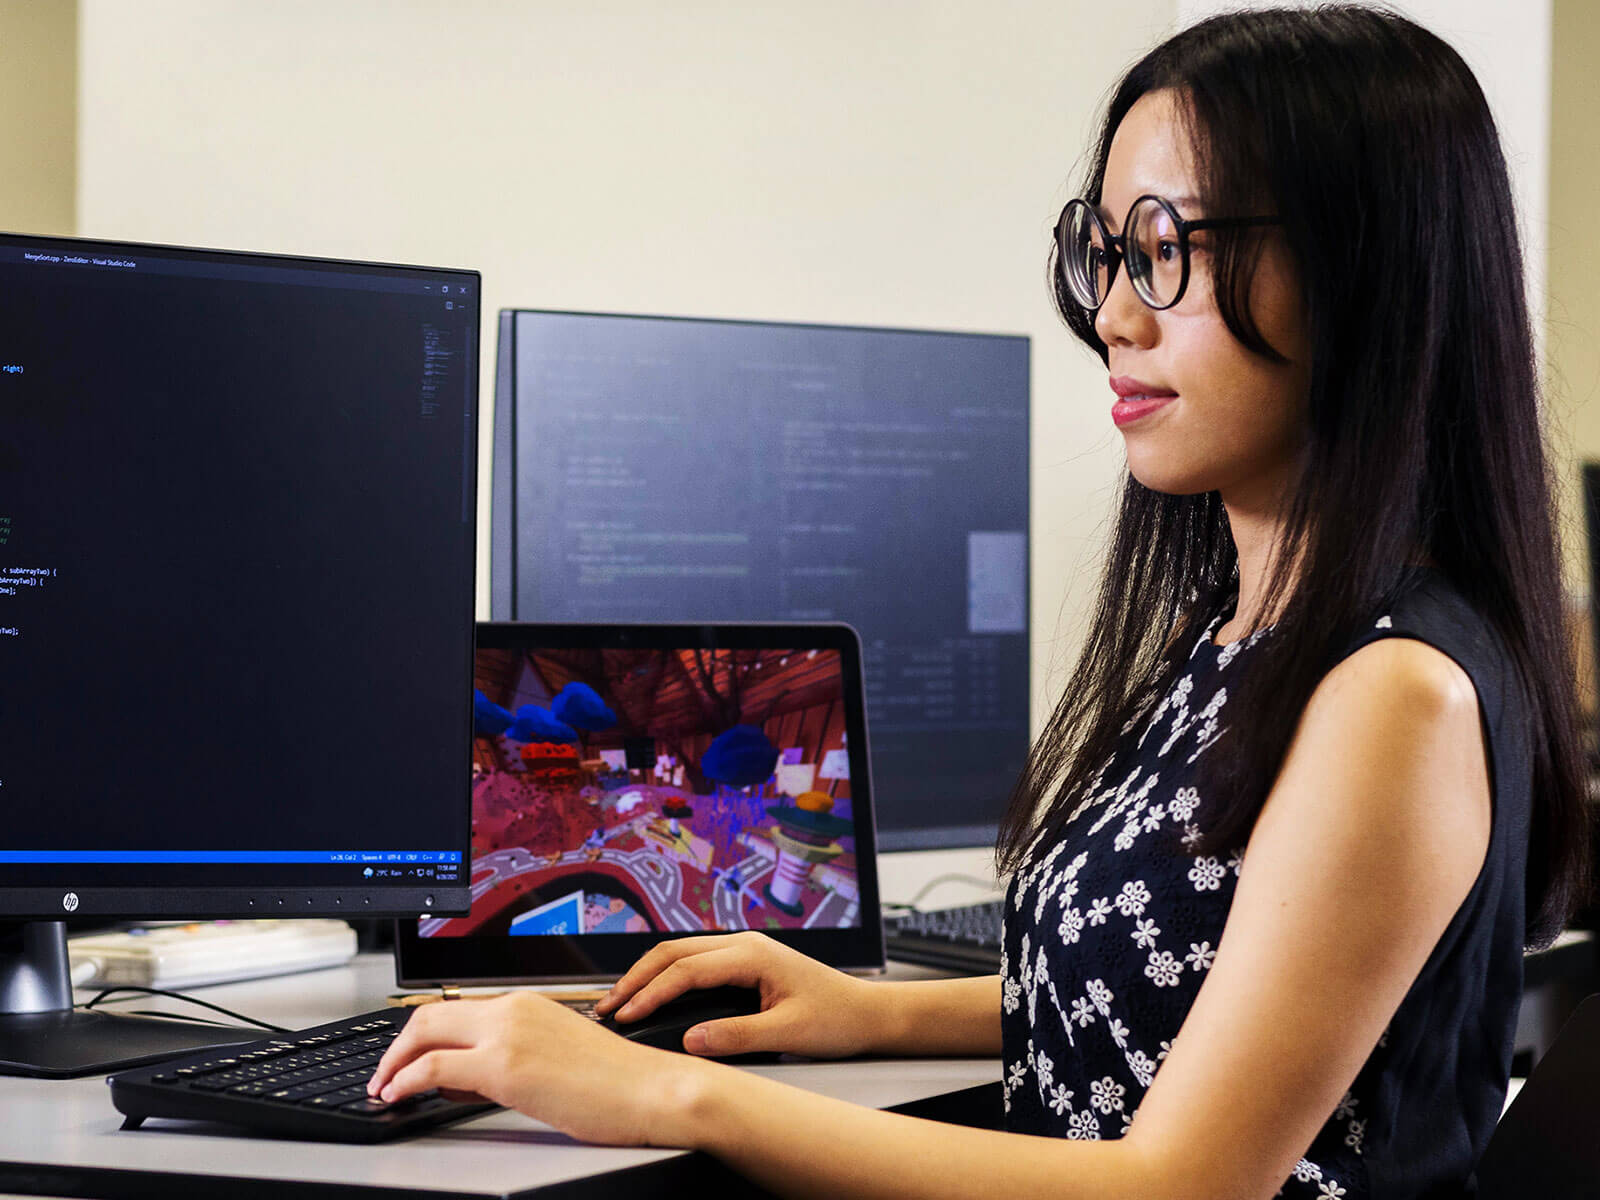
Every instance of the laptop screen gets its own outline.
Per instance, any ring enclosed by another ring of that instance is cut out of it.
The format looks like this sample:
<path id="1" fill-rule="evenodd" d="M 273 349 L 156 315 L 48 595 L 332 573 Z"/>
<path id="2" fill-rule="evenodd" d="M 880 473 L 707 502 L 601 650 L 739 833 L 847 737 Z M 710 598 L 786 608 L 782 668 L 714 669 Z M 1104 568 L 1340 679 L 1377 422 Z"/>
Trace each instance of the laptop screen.
<path id="1" fill-rule="evenodd" d="M 470 916 L 418 920 L 417 938 L 522 941 L 513 958 L 542 956 L 527 941 L 618 937 L 636 949 L 666 936 L 754 930 L 775 934 L 854 930 L 879 923 L 874 883 L 864 909 L 861 860 L 872 852 L 871 812 L 861 709 L 861 684 L 853 634 L 845 626 L 597 627 L 481 625 L 475 663 Z"/>

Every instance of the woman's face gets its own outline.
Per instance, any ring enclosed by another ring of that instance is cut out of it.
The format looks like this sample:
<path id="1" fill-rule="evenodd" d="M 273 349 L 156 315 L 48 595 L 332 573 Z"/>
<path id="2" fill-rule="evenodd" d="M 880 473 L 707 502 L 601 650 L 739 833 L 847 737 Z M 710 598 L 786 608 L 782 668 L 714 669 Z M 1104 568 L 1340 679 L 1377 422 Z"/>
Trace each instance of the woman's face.
<path id="1" fill-rule="evenodd" d="M 1212 232 L 1199 230 L 1190 235 L 1191 270 L 1187 288 L 1176 306 L 1157 312 L 1140 301 L 1121 266 L 1094 323 L 1107 348 L 1114 418 L 1124 438 L 1130 471 L 1145 486 L 1164 493 L 1191 494 L 1217 490 L 1231 507 L 1276 508 L 1293 477 L 1305 439 L 1308 351 L 1303 305 L 1292 263 L 1279 235 L 1269 226 L 1250 288 L 1250 311 L 1263 337 L 1289 361 L 1275 364 L 1244 347 L 1227 328 L 1212 296 Z M 1209 213 L 1198 206 L 1199 183 L 1176 97 L 1170 90 L 1146 94 L 1130 110 L 1115 133 L 1107 163 L 1098 215 L 1116 236 L 1134 200 L 1148 193 L 1168 199 L 1182 219 L 1268 215 L 1272 213 Z"/>

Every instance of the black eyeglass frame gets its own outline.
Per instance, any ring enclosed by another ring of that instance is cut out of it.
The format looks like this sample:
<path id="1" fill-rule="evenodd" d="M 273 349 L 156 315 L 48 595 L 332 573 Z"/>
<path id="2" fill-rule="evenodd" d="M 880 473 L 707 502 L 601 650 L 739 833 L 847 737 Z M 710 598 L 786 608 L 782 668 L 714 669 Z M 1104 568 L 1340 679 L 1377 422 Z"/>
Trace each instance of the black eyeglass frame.
<path id="1" fill-rule="evenodd" d="M 1075 301 L 1088 312 L 1097 312 L 1108 297 L 1118 269 L 1127 258 L 1125 243 L 1127 225 L 1140 205 L 1153 200 L 1171 220 L 1177 232 L 1180 256 L 1180 281 L 1173 298 L 1165 303 L 1156 303 L 1141 285 L 1141 278 L 1130 273 L 1130 281 L 1137 297 L 1154 311 L 1165 311 L 1180 302 L 1186 291 L 1190 273 L 1190 255 L 1189 236 L 1192 231 L 1216 228 L 1238 228 L 1282 224 L 1282 218 L 1274 216 L 1229 217 L 1186 220 L 1179 216 L 1171 202 L 1155 194 L 1143 194 L 1133 201 L 1123 222 L 1124 234 L 1112 236 L 1093 206 L 1081 198 L 1074 198 L 1067 203 L 1058 219 L 1055 234 L 1058 273 L 1062 275 Z M 1067 264 L 1069 257 L 1065 236 L 1069 220 L 1078 207 L 1085 212 L 1111 255 L 1107 272 L 1106 295 L 1092 304 L 1086 304 L 1073 283 Z"/>

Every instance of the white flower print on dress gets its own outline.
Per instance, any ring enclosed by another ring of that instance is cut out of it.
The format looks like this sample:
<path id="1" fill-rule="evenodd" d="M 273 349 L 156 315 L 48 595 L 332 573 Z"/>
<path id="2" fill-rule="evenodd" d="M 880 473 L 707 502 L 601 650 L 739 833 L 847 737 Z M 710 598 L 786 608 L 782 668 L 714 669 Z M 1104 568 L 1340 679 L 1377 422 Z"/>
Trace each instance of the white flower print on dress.
<path id="1" fill-rule="evenodd" d="M 1154 918 L 1137 919 L 1135 929 L 1130 935 L 1135 944 L 1141 949 L 1152 950 L 1156 948 L 1156 940 L 1161 931 L 1155 924 Z"/>
<path id="2" fill-rule="evenodd" d="M 1114 839 L 1113 846 L 1116 851 L 1124 852 L 1132 848 L 1141 832 L 1140 824 L 1137 819 L 1129 819 Z"/>
<path id="3" fill-rule="evenodd" d="M 1066 841 L 1061 841 L 1049 853 L 1023 875 L 1015 890 L 1014 901 L 1014 908 L 1020 912 L 1029 891 L 1035 883 L 1048 878 L 1048 873 L 1057 858 L 1066 849 Z"/>
<path id="4" fill-rule="evenodd" d="M 1085 1027 L 1093 1023 L 1095 1016 L 1095 1010 L 1093 1005 L 1087 997 L 1079 997 L 1074 1000 L 1072 1006 L 1071 1020 L 1075 1020 L 1080 1026 Z"/>
<path id="5" fill-rule="evenodd" d="M 1029 1028 L 1036 1028 L 1037 988 L 1037 979 L 1035 973 L 1030 967 L 1030 941 L 1028 933 L 1023 935 L 1020 950 L 1020 981 L 1023 988 L 1027 1006 Z"/>
<path id="6" fill-rule="evenodd" d="M 1157 1061 L 1164 1061 L 1169 1054 L 1172 1048 L 1171 1042 L 1165 1039 L 1160 1041 L 1157 1056 Z"/>
<path id="7" fill-rule="evenodd" d="M 1054 980 L 1048 978 L 1045 980 L 1051 1004 L 1061 1022 L 1062 1028 L 1069 1045 L 1075 1048 L 1076 1044 L 1070 1020 L 1065 1010 L 1061 1005 Z"/>
<path id="8" fill-rule="evenodd" d="M 1092 901 L 1087 914 L 1087 923 L 1091 926 L 1105 925 L 1107 917 L 1112 910 L 1112 905 L 1106 897 L 1099 897 Z"/>
<path id="9" fill-rule="evenodd" d="M 1054 1080 L 1053 1073 L 1054 1064 L 1052 1059 L 1042 1050 L 1036 1053 L 1034 1064 L 1034 1069 L 1040 1083 L 1041 1090 L 1046 1090 L 1051 1086 Z"/>
<path id="10" fill-rule="evenodd" d="M 1087 853 L 1080 853 L 1050 884 L 1041 884 L 1035 908 L 1034 919 L 1035 925 L 1040 921 L 1048 900 L 1064 885 L 1072 884 L 1072 895 L 1076 895 L 1076 886 L 1073 882 L 1078 872 L 1087 861 Z"/>
<path id="11" fill-rule="evenodd" d="M 1199 844 L 1202 838 L 1202 833 L 1198 826 L 1191 823 L 1185 825 L 1185 830 L 1182 840 L 1185 850 L 1192 852 Z"/>
<path id="12" fill-rule="evenodd" d="M 1193 689 L 1193 679 L 1186 675 L 1179 678 L 1152 714 L 1148 725 L 1138 741 L 1138 746 L 1142 748 L 1145 741 L 1170 708 L 1174 713 L 1174 723 L 1181 728 L 1187 726 L 1187 699 Z M 1165 747 L 1160 753 L 1165 754 Z"/>
<path id="13" fill-rule="evenodd" d="M 1341 1099 L 1334 1113 L 1334 1120 L 1347 1120 L 1355 1115 L 1356 1103 L 1352 1091 L 1347 1090 Z"/>
<path id="14" fill-rule="evenodd" d="M 1183 967 L 1171 951 L 1151 951 L 1144 972 L 1157 987 L 1173 987 L 1179 983 L 1182 975 Z"/>
<path id="15" fill-rule="evenodd" d="M 1019 1006 L 1023 986 L 1014 978 L 1006 976 L 1003 981 L 1003 998 L 1002 1002 L 1003 1012 L 1007 1014 L 1014 1013 Z"/>
<path id="16" fill-rule="evenodd" d="M 1041 921 L 1044 910 L 1051 896 L 1051 891 L 1046 882 L 1041 883 L 1038 892 L 1033 915 L 1033 924 L 1038 925 Z"/>
<path id="17" fill-rule="evenodd" d="M 1005 1086 L 1007 1090 L 1013 1090 L 1024 1082 L 1026 1071 L 1024 1064 L 1019 1061 L 1010 1066 Z"/>
<path id="18" fill-rule="evenodd" d="M 1107 1076 L 1090 1084 L 1090 1100 L 1092 1107 L 1105 1114 L 1122 1110 L 1124 1106 L 1123 1096 L 1127 1093 L 1125 1086 L 1116 1082 L 1112 1076 Z"/>
<path id="19" fill-rule="evenodd" d="M 1125 1050 L 1129 1033 L 1128 1027 L 1122 1023 L 1120 1019 L 1113 1017 L 1108 1020 L 1108 1031 L 1113 1041 L 1119 1048 Z"/>
<path id="20" fill-rule="evenodd" d="M 1171 730 L 1166 740 L 1157 751 L 1158 757 L 1166 755 L 1177 741 L 1199 720 L 1199 716 L 1190 716 L 1187 701 L 1193 687 L 1192 679 L 1186 676 L 1179 683 L 1179 687 L 1174 690 L 1175 703 Z M 1158 719 L 1161 712 L 1158 708 Z"/>
<path id="21" fill-rule="evenodd" d="M 1113 821 L 1124 817 L 1131 819 L 1138 816 L 1148 802 L 1148 797 L 1159 781 L 1159 777 L 1154 774 L 1147 776 L 1136 792 L 1130 792 L 1126 790 L 1141 771 L 1135 770 L 1115 793 L 1115 798 L 1089 829 L 1090 837 L 1096 834 Z"/>
<path id="22" fill-rule="evenodd" d="M 1058 934 L 1064 944 L 1069 945 L 1077 943 L 1085 926 L 1085 920 L 1081 911 L 1076 908 L 1067 908 L 1064 913 L 1058 926 Z"/>
<path id="23" fill-rule="evenodd" d="M 1333 1179 L 1327 1179 L 1319 1183 L 1319 1196 L 1327 1200 L 1338 1200 L 1347 1194 L 1346 1190 Z"/>
<path id="24" fill-rule="evenodd" d="M 1227 699 L 1227 690 L 1223 687 L 1214 695 L 1200 715 L 1201 722 L 1197 737 L 1198 743 L 1195 750 L 1187 758 L 1186 763 L 1192 763 L 1220 737 L 1220 724 L 1218 716 Z"/>
<path id="25" fill-rule="evenodd" d="M 1069 1126 L 1066 1137 L 1073 1140 L 1099 1140 L 1099 1123 L 1091 1110 L 1085 1109 L 1080 1111 L 1074 1111 L 1069 1119 Z"/>
<path id="26" fill-rule="evenodd" d="M 1322 1177 L 1322 1170 L 1319 1165 L 1302 1157 L 1297 1163 L 1293 1172 L 1294 1178 L 1300 1182 L 1311 1182 L 1320 1181 Z"/>
<path id="27" fill-rule="evenodd" d="M 1152 832 L 1157 829 L 1166 817 L 1166 808 L 1159 803 L 1146 809 L 1142 819 L 1142 828 L 1144 832 Z"/>
<path id="28" fill-rule="evenodd" d="M 1086 995 L 1102 1015 L 1109 1015 L 1109 1004 L 1114 999 L 1114 995 L 1106 984 L 1100 979 L 1096 978 L 1086 982 Z"/>
<path id="29" fill-rule="evenodd" d="M 1239 876 L 1242 869 L 1243 857 L 1242 851 L 1236 850 L 1230 854 L 1225 866 L 1233 873 L 1235 877 Z"/>
<path id="30" fill-rule="evenodd" d="M 1380 617 L 1375 623 L 1375 628 L 1380 629 L 1391 629 L 1393 625 L 1391 616 L 1386 614 Z"/>
<path id="31" fill-rule="evenodd" d="M 1050 1095 L 1049 1104 L 1051 1108 L 1057 1115 L 1061 1115 L 1068 1109 L 1070 1100 L 1074 1093 L 1063 1084 L 1055 1086 Z"/>
<path id="32" fill-rule="evenodd" d="M 1366 1123 L 1366 1119 L 1354 1119 L 1349 1122 L 1348 1131 L 1344 1140 L 1345 1145 L 1352 1148 L 1357 1154 L 1361 1154 L 1364 1137 L 1364 1131 Z"/>
<path id="33" fill-rule="evenodd" d="M 1197 891 L 1214 891 L 1220 889 L 1221 882 L 1226 874 L 1226 869 L 1215 857 L 1207 855 L 1196 859 L 1187 876 Z"/>
<path id="34" fill-rule="evenodd" d="M 1216 951 L 1210 947 L 1209 941 L 1198 943 L 1190 943 L 1190 952 L 1185 957 L 1185 963 L 1195 971 L 1207 970 L 1211 967 L 1215 957 Z"/>
<path id="35" fill-rule="evenodd" d="M 1156 1069 L 1156 1065 L 1143 1050 L 1136 1050 L 1126 1056 L 1128 1066 L 1136 1081 L 1142 1087 L 1148 1088 L 1153 1080 Z"/>
<path id="36" fill-rule="evenodd" d="M 1187 823 L 1199 807 L 1200 801 L 1196 787 L 1179 788 L 1174 798 L 1168 804 L 1168 814 L 1174 820 Z"/>
<path id="37" fill-rule="evenodd" d="M 1113 904 L 1124 917 L 1134 917 L 1142 915 L 1146 906 L 1152 899 L 1151 893 L 1143 880 L 1133 880 L 1124 884 Z"/>
<path id="38" fill-rule="evenodd" d="M 1036 1026 L 1036 1014 L 1038 990 L 1038 984 L 1048 983 L 1048 961 L 1046 955 L 1045 948 L 1041 943 L 1037 952 L 1033 977 L 1034 986 L 1028 989 L 1027 997 L 1028 1001 L 1030 1026 Z"/>

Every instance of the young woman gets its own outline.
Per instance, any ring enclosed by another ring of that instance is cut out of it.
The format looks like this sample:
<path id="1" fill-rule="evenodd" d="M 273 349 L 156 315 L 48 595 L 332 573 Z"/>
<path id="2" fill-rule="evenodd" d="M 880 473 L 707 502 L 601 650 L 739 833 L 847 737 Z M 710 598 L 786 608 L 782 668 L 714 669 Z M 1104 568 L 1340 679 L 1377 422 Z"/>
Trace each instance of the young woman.
<path id="1" fill-rule="evenodd" d="M 698 1058 L 637 1047 L 534 995 L 421 1009 L 380 1065 L 372 1088 L 391 1098 L 434 1086 L 476 1091 L 592 1141 L 701 1147 L 779 1192 L 836 1196 L 1425 1197 L 1459 1194 L 1497 1118 L 1507 1078 L 1525 948 L 1559 929 L 1585 881 L 1582 778 L 1521 261 L 1506 171 L 1483 93 L 1457 54 L 1400 17 L 1355 7 L 1220 16 L 1181 33 L 1134 65 L 1113 97 L 1083 195 L 1062 213 L 1053 263 L 1056 299 L 1069 328 L 1104 359 L 1130 471 L 1083 660 L 1015 791 L 998 852 L 1010 884 L 1002 977 L 893 985 L 846 978 L 755 934 L 667 941 L 615 985 L 602 1008 L 630 1019 L 689 988 L 732 982 L 761 988 L 763 1012 L 691 1030 L 686 1045 L 701 1056 L 765 1049 L 820 1056 L 872 1053 L 1004 1055 L 1007 1132 L 953 1128 L 831 1101 Z"/>

